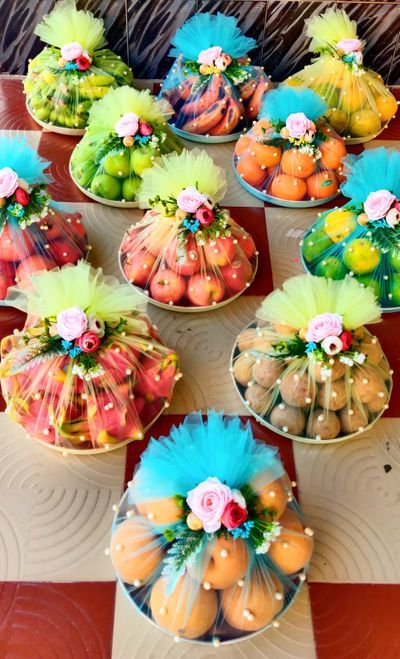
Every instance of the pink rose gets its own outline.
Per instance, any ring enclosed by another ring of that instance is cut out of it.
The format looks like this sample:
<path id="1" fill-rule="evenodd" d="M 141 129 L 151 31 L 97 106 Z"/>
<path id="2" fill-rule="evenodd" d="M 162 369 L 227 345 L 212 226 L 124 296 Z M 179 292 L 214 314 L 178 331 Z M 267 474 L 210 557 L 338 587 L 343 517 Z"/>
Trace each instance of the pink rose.
<path id="1" fill-rule="evenodd" d="M 222 522 L 226 528 L 230 530 L 235 528 L 239 526 L 247 520 L 248 514 L 247 510 L 239 505 L 236 501 L 232 501 L 227 504 L 222 518 Z"/>
<path id="2" fill-rule="evenodd" d="M 121 119 L 117 122 L 115 126 L 115 130 L 119 137 L 133 136 L 137 133 L 139 126 L 139 117 L 136 113 L 128 112 L 123 115 Z"/>
<path id="3" fill-rule="evenodd" d="M 5 167 L 0 170 L 0 198 L 5 198 L 10 197 L 14 193 L 18 186 L 18 176 L 15 171 L 9 167 Z"/>
<path id="4" fill-rule="evenodd" d="M 328 337 L 334 336 L 337 337 L 341 335 L 343 330 L 342 327 L 342 318 L 340 315 L 331 313 L 324 313 L 316 316 L 310 320 L 306 334 L 306 340 L 309 342 L 319 342 Z"/>
<path id="5" fill-rule="evenodd" d="M 345 38 L 336 43 L 336 48 L 346 54 L 357 51 L 360 51 L 362 48 L 362 44 L 360 40 L 356 38 L 355 39 Z"/>
<path id="6" fill-rule="evenodd" d="M 364 203 L 364 210 L 367 215 L 369 220 L 375 221 L 373 220 L 383 219 L 388 211 L 396 200 L 395 196 L 387 190 L 378 190 L 369 194 Z"/>
<path id="7" fill-rule="evenodd" d="M 207 226 L 211 224 L 214 220 L 214 216 L 212 210 L 204 206 L 198 208 L 195 215 L 196 219 L 199 221 L 202 226 Z"/>
<path id="8" fill-rule="evenodd" d="M 293 113 L 288 116 L 286 122 L 286 127 L 288 130 L 290 137 L 297 139 L 304 137 L 308 130 L 315 131 L 315 126 L 314 122 L 307 118 L 303 112 L 299 112 L 297 113 Z"/>
<path id="9" fill-rule="evenodd" d="M 195 213 L 199 207 L 203 205 L 207 198 L 204 194 L 200 193 L 196 188 L 192 187 L 188 187 L 183 190 L 178 194 L 177 200 L 178 208 L 189 213 Z"/>
<path id="10" fill-rule="evenodd" d="M 89 353 L 94 351 L 98 348 L 100 344 L 100 340 L 98 335 L 90 331 L 83 334 L 77 339 L 76 344 L 80 347 L 83 352 Z"/>
<path id="11" fill-rule="evenodd" d="M 218 46 L 214 46 L 207 49 L 203 50 L 199 53 L 197 63 L 204 64 L 210 66 L 214 63 L 217 58 L 221 56 L 222 52 L 222 48 Z"/>
<path id="12" fill-rule="evenodd" d="M 206 532 L 211 533 L 217 531 L 221 526 L 221 521 L 225 510 L 228 503 L 232 502 L 232 493 L 229 487 L 220 482 L 218 478 L 214 477 L 210 477 L 188 492 L 187 503 L 192 511 L 203 523 L 203 527 Z"/>
<path id="13" fill-rule="evenodd" d="M 58 335 L 65 340 L 71 341 L 81 336 L 85 331 L 87 327 L 87 317 L 83 310 L 78 306 L 74 306 L 60 312 L 57 316 L 56 330 Z"/>
<path id="14" fill-rule="evenodd" d="M 61 47 L 61 55 L 64 60 L 69 61 L 75 60 L 83 54 L 83 48 L 79 43 L 75 42 L 71 42 L 66 44 Z"/>

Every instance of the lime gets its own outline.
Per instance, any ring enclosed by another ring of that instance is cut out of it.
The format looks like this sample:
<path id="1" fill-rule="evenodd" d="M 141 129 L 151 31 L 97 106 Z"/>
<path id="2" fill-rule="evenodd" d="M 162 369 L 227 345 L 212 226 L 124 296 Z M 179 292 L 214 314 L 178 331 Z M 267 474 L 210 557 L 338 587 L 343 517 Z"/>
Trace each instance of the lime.
<path id="1" fill-rule="evenodd" d="M 374 246 L 369 240 L 362 238 L 351 241 L 345 248 L 343 254 L 343 261 L 347 268 L 357 274 L 366 274 L 373 271 L 378 266 L 381 257 L 379 249 Z"/>
<path id="2" fill-rule="evenodd" d="M 132 175 L 123 181 L 122 186 L 122 197 L 127 201 L 134 201 L 136 195 L 141 183 L 141 178 Z"/>
<path id="3" fill-rule="evenodd" d="M 91 191 L 98 196 L 108 199 L 112 200 L 116 200 L 121 199 L 121 184 L 119 180 L 113 177 L 106 174 L 102 174 L 95 177 L 92 182 L 91 187 Z"/>
<path id="4" fill-rule="evenodd" d="M 357 222 L 356 215 L 351 211 L 344 208 L 340 209 L 334 210 L 327 215 L 325 219 L 325 229 L 326 233 L 331 239 L 335 243 L 339 242 L 348 237 L 351 232 L 357 227 Z"/>
<path id="5" fill-rule="evenodd" d="M 347 271 L 341 260 L 335 257 L 328 257 L 320 261 L 315 271 L 315 274 L 322 277 L 329 278 L 336 280 L 343 279 L 346 275 Z"/>
<path id="6" fill-rule="evenodd" d="M 370 287 L 374 292 L 377 299 L 380 300 L 382 297 L 382 289 L 380 284 L 378 280 L 371 277 L 371 275 L 359 275 L 354 278 L 363 286 L 366 287 Z"/>
<path id="7" fill-rule="evenodd" d="M 96 169 L 96 166 L 94 162 L 90 160 L 86 160 L 83 165 L 74 163 L 71 167 L 75 181 L 82 187 L 86 187 L 90 182 Z"/>
<path id="8" fill-rule="evenodd" d="M 124 152 L 109 154 L 104 158 L 104 167 L 105 173 L 115 177 L 121 178 L 125 178 L 129 176 L 130 172 L 130 168 L 129 155 L 127 151 Z"/>
<path id="9" fill-rule="evenodd" d="M 389 289 L 392 296 L 391 300 L 391 304 L 394 305 L 400 305 L 400 273 L 393 275 L 390 280 Z"/>
<path id="10" fill-rule="evenodd" d="M 133 149 L 131 153 L 130 160 L 130 164 L 136 175 L 140 176 L 144 170 L 153 166 L 153 162 L 152 157 L 154 158 L 155 152 L 150 149 L 145 151 L 138 149 Z"/>
<path id="11" fill-rule="evenodd" d="M 394 270 L 397 272 L 400 272 L 400 250 L 394 248 L 389 252 L 388 256 L 389 262 Z"/>
<path id="12" fill-rule="evenodd" d="M 333 243 L 322 228 L 321 228 L 307 234 L 303 242 L 302 251 L 304 258 L 307 262 L 311 262 L 323 252 L 333 245 Z"/>

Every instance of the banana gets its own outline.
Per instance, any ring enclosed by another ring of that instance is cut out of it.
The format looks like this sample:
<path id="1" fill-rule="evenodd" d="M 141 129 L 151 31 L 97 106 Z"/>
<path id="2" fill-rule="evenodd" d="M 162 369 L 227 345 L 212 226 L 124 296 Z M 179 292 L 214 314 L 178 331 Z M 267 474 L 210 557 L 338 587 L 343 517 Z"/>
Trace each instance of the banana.
<path id="1" fill-rule="evenodd" d="M 257 86 L 253 94 L 249 99 L 246 105 L 246 115 L 249 120 L 255 120 L 259 112 L 263 97 L 270 87 L 269 81 L 260 81 Z"/>
<path id="2" fill-rule="evenodd" d="M 229 98 L 227 106 L 227 111 L 225 117 L 213 128 L 209 132 L 212 136 L 231 134 L 236 127 L 243 116 L 240 105 L 233 98 Z"/>
<path id="3" fill-rule="evenodd" d="M 181 108 L 181 112 L 187 115 L 195 116 L 203 112 L 217 101 L 224 97 L 224 81 L 221 75 L 214 75 L 208 85 L 204 89 L 203 93 L 196 99 L 190 102 L 186 102 Z"/>
<path id="4" fill-rule="evenodd" d="M 209 108 L 192 120 L 185 123 L 182 128 L 185 131 L 197 134 L 206 134 L 220 122 L 225 116 L 227 111 L 228 99 L 224 98 L 216 102 Z"/>
<path id="5" fill-rule="evenodd" d="M 241 98 L 241 99 L 246 100 L 250 98 L 253 94 L 254 93 L 257 86 L 257 81 L 253 79 L 248 79 L 237 87 L 238 92 Z"/>

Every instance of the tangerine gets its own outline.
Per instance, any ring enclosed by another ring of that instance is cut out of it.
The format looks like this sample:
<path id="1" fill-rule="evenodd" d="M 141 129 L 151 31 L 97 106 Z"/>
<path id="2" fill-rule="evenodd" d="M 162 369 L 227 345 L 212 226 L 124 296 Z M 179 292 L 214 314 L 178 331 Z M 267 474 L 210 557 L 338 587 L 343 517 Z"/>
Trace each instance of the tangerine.
<path id="1" fill-rule="evenodd" d="M 255 123 L 251 131 L 253 136 L 257 137 L 264 136 L 267 131 L 271 128 L 271 125 L 267 118 L 263 118 L 261 119 Z"/>
<path id="2" fill-rule="evenodd" d="M 388 122 L 392 118 L 393 118 L 397 111 L 397 102 L 394 96 L 391 94 L 383 95 L 383 94 L 376 97 L 375 102 L 376 106 L 381 122 L 384 123 Z"/>
<path id="3" fill-rule="evenodd" d="M 243 135 L 238 139 L 235 149 L 235 153 L 237 156 L 241 156 L 245 154 L 248 150 L 252 143 L 251 137 Z"/>
<path id="4" fill-rule="evenodd" d="M 246 155 L 239 160 L 236 167 L 239 175 L 244 181 L 253 187 L 259 187 L 262 183 L 266 177 L 265 171 L 258 165 L 256 161 L 252 156 Z"/>
<path id="5" fill-rule="evenodd" d="M 315 170 L 315 163 L 310 155 L 301 152 L 297 149 L 290 149 L 285 151 L 282 157 L 281 166 L 284 173 L 301 178 L 308 178 Z"/>
<path id="6" fill-rule="evenodd" d="M 271 146 L 254 141 L 251 146 L 250 151 L 251 155 L 255 158 L 256 162 L 262 167 L 272 167 L 276 166 L 279 162 L 281 158 L 282 154 L 282 149 L 278 147 Z"/>
<path id="7" fill-rule="evenodd" d="M 285 174 L 280 174 L 274 178 L 271 184 L 271 194 L 275 197 L 287 200 L 298 201 L 302 200 L 306 194 L 307 188 L 305 181 L 303 179 L 293 176 Z"/>
<path id="8" fill-rule="evenodd" d="M 330 138 L 330 136 L 327 140 L 320 145 L 320 150 L 322 153 L 321 163 L 328 169 L 337 169 L 340 165 L 343 157 L 346 156 L 346 149 L 343 141 L 338 139 Z"/>
<path id="9" fill-rule="evenodd" d="M 342 89 L 339 105 L 342 110 L 348 115 L 349 115 L 361 109 L 364 104 L 364 95 L 363 91 L 359 85 L 354 83 L 351 85 L 349 85 Z"/>
<path id="10" fill-rule="evenodd" d="M 309 177 L 306 182 L 307 184 L 307 192 L 310 198 L 319 199 L 325 198 L 335 194 L 338 190 L 338 182 L 335 173 L 331 170 L 323 170 Z"/>

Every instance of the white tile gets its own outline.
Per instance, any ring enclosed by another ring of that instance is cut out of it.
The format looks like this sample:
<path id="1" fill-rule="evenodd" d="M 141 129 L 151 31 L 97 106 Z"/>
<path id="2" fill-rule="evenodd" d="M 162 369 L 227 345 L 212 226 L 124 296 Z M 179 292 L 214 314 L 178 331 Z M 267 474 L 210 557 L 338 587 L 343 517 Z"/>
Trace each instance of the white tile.
<path id="1" fill-rule="evenodd" d="M 315 530 L 315 546 L 309 577 L 311 581 L 363 583 L 400 583 L 400 420 L 384 418 L 380 420 L 370 431 L 353 440 L 332 446 L 316 447 L 294 442 L 294 453 L 298 480 L 300 503 L 308 525 Z"/>
<path id="2" fill-rule="evenodd" d="M 169 637 L 143 618 L 133 607 L 118 584 L 117 589 L 113 639 L 112 659 L 161 659 L 166 656 L 170 659 L 257 659 L 263 657 L 274 659 L 314 659 L 316 655 L 313 635 L 310 605 L 307 588 L 305 586 L 291 607 L 280 620 L 280 629 L 270 629 L 246 641 L 217 648 L 184 642 L 176 643 Z"/>

